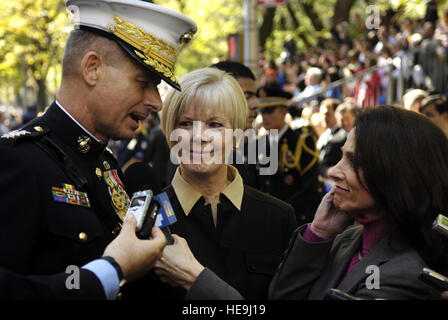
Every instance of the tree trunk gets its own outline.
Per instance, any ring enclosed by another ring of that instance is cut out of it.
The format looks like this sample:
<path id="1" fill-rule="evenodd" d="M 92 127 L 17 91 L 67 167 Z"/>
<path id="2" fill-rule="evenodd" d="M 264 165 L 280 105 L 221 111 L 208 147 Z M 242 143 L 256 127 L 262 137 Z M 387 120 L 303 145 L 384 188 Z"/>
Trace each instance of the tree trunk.
<path id="1" fill-rule="evenodd" d="M 45 79 L 36 80 L 36 82 L 38 87 L 37 100 L 37 112 L 42 111 L 46 108 L 48 103 L 47 94 L 46 82 Z"/>
<path id="2" fill-rule="evenodd" d="M 332 27 L 335 27 L 338 23 L 349 20 L 349 17 L 350 11 L 353 5 L 356 0 L 337 0 L 337 1 L 334 8 L 334 15 L 332 23 Z"/>
<path id="3" fill-rule="evenodd" d="M 264 50 L 265 44 L 267 39 L 271 34 L 273 30 L 273 20 L 275 15 L 276 7 L 268 7 L 270 8 L 266 8 L 266 10 L 263 15 L 263 22 L 259 30 L 259 41 L 260 49 Z"/>
<path id="4" fill-rule="evenodd" d="M 289 1 L 286 6 L 287 9 L 292 19 L 295 30 L 296 29 L 299 27 L 299 22 L 291 5 Z"/>
<path id="5" fill-rule="evenodd" d="M 304 3 L 306 2 L 302 1 L 300 2 L 305 12 L 310 19 L 312 23 L 315 30 L 317 31 L 321 31 L 323 28 L 322 22 L 314 9 L 313 5 L 309 3 Z"/>
<path id="6" fill-rule="evenodd" d="M 296 30 L 298 29 L 300 25 L 294 10 L 291 5 L 290 2 L 288 2 L 286 7 L 291 17 L 293 22 L 294 28 Z M 307 47 L 310 47 L 310 44 L 308 40 L 304 35 L 302 38 L 301 36 L 302 42 L 303 40 Z"/>

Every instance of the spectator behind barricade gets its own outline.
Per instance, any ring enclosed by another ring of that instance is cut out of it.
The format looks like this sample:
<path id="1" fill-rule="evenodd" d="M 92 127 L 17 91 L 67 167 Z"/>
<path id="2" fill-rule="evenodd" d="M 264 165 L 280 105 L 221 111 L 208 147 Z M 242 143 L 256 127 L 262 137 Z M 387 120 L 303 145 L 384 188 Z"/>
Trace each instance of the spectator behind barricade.
<path id="1" fill-rule="evenodd" d="M 376 70 L 367 72 L 364 76 L 359 79 L 355 91 L 355 106 L 365 108 L 373 107 L 378 104 L 378 99 L 381 93 L 381 87 L 380 78 L 378 73 Z M 367 70 L 372 67 L 376 65 L 376 58 L 373 54 L 366 59 L 366 61 L 364 64 L 364 70 Z"/>
<path id="2" fill-rule="evenodd" d="M 312 223 L 298 228 L 270 286 L 270 299 L 304 299 L 319 300 L 324 298 L 330 288 L 337 288 L 356 297 L 367 299 L 437 299 L 441 294 L 418 278 L 424 266 L 445 274 L 448 267 L 448 239 L 431 227 L 439 212 L 445 212 L 448 205 L 448 140 L 441 130 L 419 114 L 391 106 L 383 106 L 369 109 L 361 113 L 343 148 L 343 157 L 337 165 L 329 170 L 329 175 L 336 183 L 335 187 L 324 197 Z"/>
<path id="3" fill-rule="evenodd" d="M 327 70 L 325 78 L 326 80 L 326 84 L 328 85 L 336 81 L 340 80 L 340 75 L 339 77 L 338 69 L 334 66 L 332 66 Z M 342 95 L 341 88 L 342 87 L 338 86 L 327 90 L 326 95 L 328 98 L 341 99 L 342 99 Z"/>
<path id="4" fill-rule="evenodd" d="M 326 179 L 328 169 L 338 163 L 342 156 L 341 148 L 345 143 L 347 136 L 347 132 L 338 125 L 335 111 L 340 102 L 338 99 L 326 98 L 320 105 L 320 113 L 325 116 L 326 130 L 322 133 L 317 142 L 317 147 L 319 151 L 319 170 L 321 175 Z"/>
<path id="5" fill-rule="evenodd" d="M 429 95 L 423 90 L 421 89 L 411 89 L 404 94 L 402 100 L 402 105 L 404 109 L 419 113 L 421 104 L 424 98 L 425 98 Z"/>
<path id="6" fill-rule="evenodd" d="M 300 92 L 297 91 L 294 95 L 292 102 L 297 103 L 303 104 L 313 100 L 321 100 L 323 96 L 313 96 L 317 93 L 320 92 L 322 88 L 321 85 L 322 76 L 323 74 L 321 69 L 314 67 L 310 67 L 306 72 L 305 78 L 305 82 L 306 86 L 304 90 Z"/>
<path id="7" fill-rule="evenodd" d="M 309 124 L 313 129 L 317 136 L 317 141 L 321 135 L 325 132 L 326 128 L 325 119 L 325 115 L 324 115 L 319 112 L 314 112 L 316 113 L 311 114 L 309 118 Z"/>
<path id="8" fill-rule="evenodd" d="M 433 94 L 437 93 L 442 94 L 446 93 L 447 89 L 447 80 L 448 70 L 446 60 L 446 54 L 443 47 L 438 40 L 434 39 L 434 25 L 430 22 L 425 22 L 424 27 L 424 39 L 422 42 L 420 52 L 418 58 L 418 62 L 422 67 L 425 74 L 425 85 L 428 92 Z"/>
<path id="9" fill-rule="evenodd" d="M 277 80 L 277 81 L 281 90 L 283 91 L 287 81 L 286 68 L 287 68 L 286 63 L 284 60 L 283 63 L 282 61 L 278 67 Z"/>
<path id="10" fill-rule="evenodd" d="M 272 87 L 280 90 L 280 86 L 278 80 L 278 74 L 277 67 L 274 61 L 270 61 L 268 67 L 263 73 L 261 77 L 260 84 L 263 86 L 268 87 Z"/>
<path id="11" fill-rule="evenodd" d="M 287 34 L 285 38 L 285 43 L 284 41 L 283 48 L 285 49 L 287 56 L 286 54 L 286 59 L 288 59 L 290 61 L 292 61 L 296 55 L 297 50 L 296 43 L 291 34 Z"/>
<path id="12" fill-rule="evenodd" d="M 349 103 L 341 103 L 336 109 L 336 116 L 338 123 L 338 125 L 342 128 L 348 133 L 353 129 L 356 119 L 361 110 L 361 109 L 357 108 L 353 105 Z"/>
<path id="13" fill-rule="evenodd" d="M 427 117 L 435 124 L 448 136 L 448 105 L 447 98 L 442 95 L 433 95 L 426 98 L 422 101 L 420 109 L 419 108 L 420 112 Z"/>
<path id="14" fill-rule="evenodd" d="M 344 21 L 337 24 L 335 30 L 336 28 L 336 33 L 335 33 L 337 40 L 339 44 L 343 44 L 345 43 L 352 47 L 353 43 L 353 42 L 349 34 L 349 26 L 347 22 L 345 21 Z"/>
<path id="15" fill-rule="evenodd" d="M 441 41 L 443 47 L 446 48 L 448 47 L 448 9 L 445 9 L 441 18 L 437 23 L 434 38 L 440 41 Z"/>

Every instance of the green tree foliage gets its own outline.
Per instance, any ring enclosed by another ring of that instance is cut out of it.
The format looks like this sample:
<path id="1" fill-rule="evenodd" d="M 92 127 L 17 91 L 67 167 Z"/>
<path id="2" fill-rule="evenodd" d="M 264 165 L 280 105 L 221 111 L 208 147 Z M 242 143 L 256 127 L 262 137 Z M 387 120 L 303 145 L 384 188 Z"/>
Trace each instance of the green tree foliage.
<path id="1" fill-rule="evenodd" d="M 279 6 L 276 8 L 272 32 L 266 40 L 265 50 L 267 60 L 274 60 L 280 57 L 283 50 L 282 46 L 286 35 L 291 34 L 296 41 L 299 52 L 303 52 L 314 46 L 318 45 L 319 41 L 325 41 L 330 35 L 331 30 L 337 22 L 346 21 L 350 24 L 350 33 L 352 37 L 362 37 L 365 33 L 364 25 L 367 15 L 366 8 L 371 5 L 375 5 L 383 12 L 388 9 L 399 12 L 396 16 L 396 21 L 399 25 L 402 17 L 421 18 L 425 15 L 426 3 L 430 0 L 321 0 L 317 1 L 311 0 L 288 0 L 288 6 Z M 439 13 L 448 6 L 448 0 L 442 0 L 439 5 Z M 266 9 L 260 9 L 260 14 L 262 17 Z"/>
<path id="2" fill-rule="evenodd" d="M 31 0 L 11 1 L 1 0 L 0 5 L 0 73 L 1 85 L 13 85 L 16 96 L 25 95 L 22 88 L 30 88 L 35 97 L 24 97 L 15 102 L 21 103 L 38 102 L 39 107 L 43 108 L 47 103 L 47 76 L 50 70 L 56 68 L 60 63 L 63 47 L 68 31 L 67 18 L 68 14 L 65 9 L 65 0 Z"/>
<path id="3" fill-rule="evenodd" d="M 65 0 L 22 0 L 18 1 L 0 0 L 0 103 L 9 103 L 23 106 L 28 103 L 37 101 L 42 109 L 47 103 L 46 96 L 54 94 L 59 82 L 62 56 L 65 40 L 72 27 L 70 14 L 65 10 Z M 258 8 L 258 27 L 267 26 L 260 34 L 261 42 L 264 46 L 266 59 L 276 59 L 281 56 L 283 43 L 286 35 L 291 34 L 296 41 L 299 52 L 303 52 L 329 37 L 331 29 L 342 14 L 348 17 L 352 35 L 358 36 L 365 32 L 361 26 L 366 17 L 366 7 L 373 4 L 384 10 L 390 8 L 401 11 L 402 16 L 420 17 L 424 16 L 426 0 L 288 0 L 288 4 L 271 9 Z M 184 47 L 179 57 L 175 73 L 180 76 L 192 70 L 210 65 L 220 59 L 226 59 L 228 55 L 228 34 L 242 32 L 244 24 L 243 9 L 244 0 L 153 0 L 152 2 L 178 11 L 193 19 L 198 24 L 198 32 L 191 43 Z M 438 8 L 445 8 L 448 4 L 448 0 L 442 0 Z M 336 9 L 342 6 L 344 10 Z"/>
<path id="4" fill-rule="evenodd" d="M 243 1 L 239 0 L 154 0 L 153 3 L 178 11 L 192 19 L 198 24 L 198 32 L 194 37 L 192 42 L 183 48 L 176 65 L 176 74 L 180 76 L 195 69 L 209 66 L 218 59 L 222 58 L 227 59 L 228 55 L 228 35 L 243 30 Z"/>

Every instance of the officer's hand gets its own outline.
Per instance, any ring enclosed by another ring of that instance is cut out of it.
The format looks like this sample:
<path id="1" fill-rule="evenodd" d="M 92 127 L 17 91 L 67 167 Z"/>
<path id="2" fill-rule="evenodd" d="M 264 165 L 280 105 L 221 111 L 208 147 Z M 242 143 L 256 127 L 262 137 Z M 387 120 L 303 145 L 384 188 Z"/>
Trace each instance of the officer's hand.
<path id="1" fill-rule="evenodd" d="M 338 210 L 333 203 L 334 191 L 334 186 L 323 198 L 317 210 L 311 226 L 312 231 L 318 235 L 324 238 L 332 238 L 343 231 L 347 226 L 353 223 L 353 217 L 347 213 L 343 211 Z"/>
<path id="2" fill-rule="evenodd" d="M 157 260 L 161 256 L 163 248 L 166 246 L 166 238 L 162 231 L 158 227 L 153 227 L 152 232 L 152 237 L 148 240 L 141 240 L 136 237 L 136 221 L 134 215 L 131 214 L 126 216 L 120 233 L 117 238 L 108 245 L 104 253 L 105 256 L 110 256 L 114 258 L 120 266 L 126 279 L 131 281 L 142 276 L 152 268 Z"/>
<path id="3" fill-rule="evenodd" d="M 190 288 L 204 268 L 196 259 L 190 249 L 186 240 L 183 238 L 176 235 L 172 235 L 174 239 L 174 244 L 165 247 L 161 258 L 156 263 L 155 268 L 155 272 L 160 278 L 162 282 L 168 283 L 173 286 L 180 286 L 188 290 L 191 289 Z"/>

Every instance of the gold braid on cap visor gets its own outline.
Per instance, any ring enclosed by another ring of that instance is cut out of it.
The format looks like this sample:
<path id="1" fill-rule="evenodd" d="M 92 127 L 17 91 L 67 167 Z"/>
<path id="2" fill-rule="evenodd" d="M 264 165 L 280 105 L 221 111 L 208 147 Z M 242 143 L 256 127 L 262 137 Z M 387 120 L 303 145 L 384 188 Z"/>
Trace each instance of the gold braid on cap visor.
<path id="1" fill-rule="evenodd" d="M 176 59 L 176 49 L 172 46 L 148 33 L 137 27 L 130 22 L 125 22 L 117 16 L 113 16 L 116 24 L 108 26 L 109 30 L 118 37 L 135 48 L 134 52 L 148 65 L 175 83 L 179 83 L 174 75 L 173 70 Z"/>

